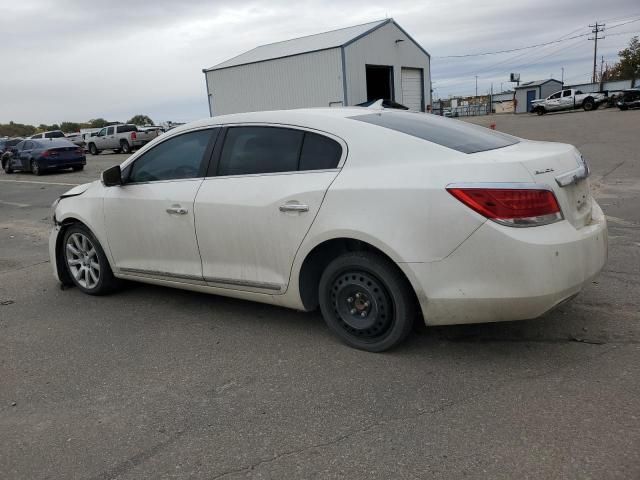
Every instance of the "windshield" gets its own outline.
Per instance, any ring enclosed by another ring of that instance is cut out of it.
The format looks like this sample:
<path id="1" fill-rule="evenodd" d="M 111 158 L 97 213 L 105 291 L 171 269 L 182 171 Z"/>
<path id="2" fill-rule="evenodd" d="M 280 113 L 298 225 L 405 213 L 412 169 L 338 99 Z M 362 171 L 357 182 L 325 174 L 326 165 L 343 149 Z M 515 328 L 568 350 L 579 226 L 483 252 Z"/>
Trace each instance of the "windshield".
<path id="1" fill-rule="evenodd" d="M 430 114 L 416 113 L 385 112 L 354 116 L 351 119 L 376 125 L 406 134 L 464 153 L 475 153 L 500 148 L 519 143 L 518 138 L 499 132 L 492 131 L 460 120 L 450 119 Z"/>

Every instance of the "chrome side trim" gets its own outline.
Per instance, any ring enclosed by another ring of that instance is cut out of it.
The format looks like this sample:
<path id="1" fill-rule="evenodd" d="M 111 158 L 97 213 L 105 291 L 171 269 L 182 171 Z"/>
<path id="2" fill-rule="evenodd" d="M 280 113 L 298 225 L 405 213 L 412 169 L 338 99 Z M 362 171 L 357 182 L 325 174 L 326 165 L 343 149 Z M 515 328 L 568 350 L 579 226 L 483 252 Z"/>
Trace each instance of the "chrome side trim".
<path id="1" fill-rule="evenodd" d="M 204 281 L 203 277 L 198 275 L 177 274 L 166 272 L 152 270 L 148 270 L 132 268 L 120 268 L 119 271 L 123 273 L 138 274 L 176 279 L 189 280 L 194 280 L 202 282 Z"/>
<path id="2" fill-rule="evenodd" d="M 467 189 L 529 189 L 553 191 L 553 189 L 548 185 L 539 183 L 513 182 L 463 182 L 459 183 L 453 183 L 446 185 L 446 189 L 454 188 Z"/>
<path id="3" fill-rule="evenodd" d="M 274 291 L 282 291 L 282 285 L 264 282 L 259 282 L 244 280 L 240 280 L 224 278 L 208 277 L 204 277 L 204 280 L 209 283 L 213 283 L 218 284 L 262 289 Z"/>

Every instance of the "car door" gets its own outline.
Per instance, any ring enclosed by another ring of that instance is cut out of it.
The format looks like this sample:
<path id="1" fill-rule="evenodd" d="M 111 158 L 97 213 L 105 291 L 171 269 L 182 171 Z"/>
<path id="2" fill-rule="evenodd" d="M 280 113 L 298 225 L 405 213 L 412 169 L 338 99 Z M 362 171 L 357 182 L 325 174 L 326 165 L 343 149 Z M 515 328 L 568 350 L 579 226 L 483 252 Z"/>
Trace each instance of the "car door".
<path id="1" fill-rule="evenodd" d="M 562 93 L 560 100 L 560 105 L 562 109 L 569 109 L 574 108 L 574 98 L 575 98 L 572 94 L 572 90 L 568 89 L 570 90 L 563 90 Z"/>
<path id="2" fill-rule="evenodd" d="M 286 290 L 295 254 L 309 229 L 321 205 L 328 188 L 337 175 L 346 155 L 346 146 L 341 140 L 326 134 L 293 128 L 258 125 L 226 127 L 216 148 L 211 176 L 205 179 L 197 195 L 195 205 L 196 230 L 203 267 L 203 276 L 209 285 L 227 288 L 278 294 Z"/>
<path id="3" fill-rule="evenodd" d="M 182 282 L 202 282 L 202 267 L 196 239 L 193 206 L 196 193 L 201 186 L 218 130 L 208 128 L 186 132 L 172 136 L 141 155 L 123 169 L 123 186 L 107 187 L 104 200 L 104 212 L 108 243 L 116 267 L 120 272 Z"/>
<path id="4" fill-rule="evenodd" d="M 116 138 L 115 127 L 113 126 L 109 126 L 106 131 L 105 142 L 105 147 L 103 148 L 110 149 L 115 149 L 119 147 L 119 143 L 117 137 Z"/>
<path id="5" fill-rule="evenodd" d="M 107 128 L 105 127 L 100 130 L 94 138 L 93 136 L 93 141 L 98 149 L 105 149 L 107 144 L 106 137 L 107 132 Z"/>
<path id="6" fill-rule="evenodd" d="M 545 108 L 548 110 L 553 111 L 558 110 L 561 108 L 560 104 L 560 100 L 562 92 L 561 91 L 555 93 L 548 97 L 547 101 L 545 103 Z"/>
<path id="7" fill-rule="evenodd" d="M 33 150 L 36 146 L 34 141 L 28 140 L 23 143 L 21 148 L 18 152 L 19 161 L 21 169 L 26 170 L 31 170 L 31 161 Z"/>

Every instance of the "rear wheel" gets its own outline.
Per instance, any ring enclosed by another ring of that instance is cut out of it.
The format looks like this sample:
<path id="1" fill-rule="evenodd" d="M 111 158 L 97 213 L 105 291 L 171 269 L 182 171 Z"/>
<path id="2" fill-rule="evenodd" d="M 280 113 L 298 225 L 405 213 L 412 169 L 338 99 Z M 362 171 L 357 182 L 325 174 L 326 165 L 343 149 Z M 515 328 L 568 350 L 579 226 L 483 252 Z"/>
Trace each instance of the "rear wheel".
<path id="1" fill-rule="evenodd" d="M 589 98 L 588 98 L 583 101 L 583 108 L 585 111 L 589 111 L 594 110 L 595 106 L 593 99 Z"/>
<path id="2" fill-rule="evenodd" d="M 95 144 L 91 143 L 90 145 L 89 143 L 89 151 L 91 155 L 98 155 L 99 153 Z"/>
<path id="3" fill-rule="evenodd" d="M 42 171 L 39 164 L 37 160 L 31 160 L 30 166 L 31 172 L 35 175 L 39 176 L 42 175 Z"/>
<path id="4" fill-rule="evenodd" d="M 117 280 L 113 274 L 105 254 L 99 243 L 92 233 L 84 225 L 74 224 L 65 231 L 61 250 L 58 254 L 62 256 L 63 262 L 74 284 L 83 292 L 92 295 L 102 295 L 113 291 L 117 285 Z"/>
<path id="5" fill-rule="evenodd" d="M 131 152 L 131 149 L 128 142 L 126 140 L 122 140 L 120 146 L 121 146 L 120 151 L 121 149 L 122 153 L 127 154 Z"/>
<path id="6" fill-rule="evenodd" d="M 331 331 L 352 347 L 373 352 L 379 352 L 387 350 L 402 342 L 412 329 L 416 316 L 416 305 L 411 287 L 397 267 L 381 256 L 366 252 L 355 252 L 342 255 L 331 262 L 321 276 L 319 288 L 320 306 L 324 319 Z"/>

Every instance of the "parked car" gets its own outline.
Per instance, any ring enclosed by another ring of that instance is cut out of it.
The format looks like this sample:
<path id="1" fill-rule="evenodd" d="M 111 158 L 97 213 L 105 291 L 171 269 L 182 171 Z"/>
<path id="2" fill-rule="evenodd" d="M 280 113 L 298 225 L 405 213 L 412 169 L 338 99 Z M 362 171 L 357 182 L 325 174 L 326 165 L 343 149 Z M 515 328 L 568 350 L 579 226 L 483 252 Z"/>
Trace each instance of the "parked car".
<path id="1" fill-rule="evenodd" d="M 587 165 L 575 147 L 565 144 L 530 141 L 439 116 L 389 110 L 373 111 L 353 107 L 247 113 L 216 117 L 189 124 L 164 134 L 119 165 L 102 172 L 102 180 L 73 188 L 54 203 L 50 253 L 55 275 L 64 285 L 74 285 L 87 294 L 98 295 L 110 292 L 121 278 L 274 304 L 301 310 L 320 309 L 329 328 L 349 345 L 369 351 L 383 351 L 401 342 L 410 332 L 420 310 L 428 326 L 536 318 L 579 293 L 603 267 L 607 253 L 606 219 L 589 190 Z"/>
<path id="2" fill-rule="evenodd" d="M 118 153 L 128 153 L 137 148 L 141 147 L 158 136 L 158 132 L 141 132 L 135 125 L 129 124 L 122 124 L 120 125 L 113 125 L 102 128 L 98 133 L 87 140 L 87 148 L 92 155 L 96 155 L 105 150 L 112 150 Z"/>
<path id="3" fill-rule="evenodd" d="M 622 92 L 622 97 L 618 100 L 617 105 L 620 109 L 624 111 L 629 109 L 640 108 L 640 89 L 629 89 Z"/>
<path id="4" fill-rule="evenodd" d="M 7 175 L 17 170 L 24 171 L 29 171 L 36 175 L 40 175 L 46 171 L 71 168 L 75 171 L 82 170 L 87 162 L 82 148 L 65 139 L 57 139 L 38 139 L 34 140 L 28 139 L 22 141 L 12 148 L 12 155 L 2 159 L 2 166 Z"/>
<path id="5" fill-rule="evenodd" d="M 16 137 L 14 138 L 8 138 L 0 140 L 0 156 L 22 141 L 24 139 L 21 137 Z"/>
<path id="6" fill-rule="evenodd" d="M 531 113 L 542 115 L 548 112 L 565 110 L 582 108 L 586 111 L 590 111 L 598 108 L 603 103 L 607 101 L 607 93 L 583 93 L 579 90 L 570 89 L 566 89 L 550 95 L 545 99 L 532 100 L 531 105 Z"/>
<path id="7" fill-rule="evenodd" d="M 65 134 L 60 130 L 52 130 L 54 131 L 49 131 L 36 134 L 31 136 L 30 138 L 33 139 L 55 138 L 65 138 Z"/>
<path id="8" fill-rule="evenodd" d="M 81 133 L 77 132 L 79 133 L 72 133 L 66 134 L 65 138 L 78 146 L 83 147 L 85 146 L 85 142 Z"/>

